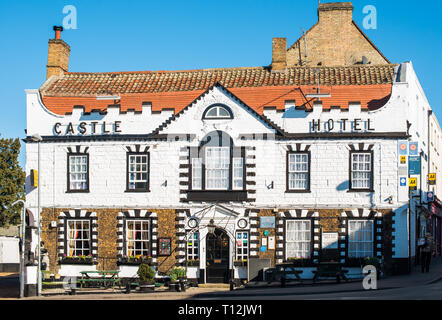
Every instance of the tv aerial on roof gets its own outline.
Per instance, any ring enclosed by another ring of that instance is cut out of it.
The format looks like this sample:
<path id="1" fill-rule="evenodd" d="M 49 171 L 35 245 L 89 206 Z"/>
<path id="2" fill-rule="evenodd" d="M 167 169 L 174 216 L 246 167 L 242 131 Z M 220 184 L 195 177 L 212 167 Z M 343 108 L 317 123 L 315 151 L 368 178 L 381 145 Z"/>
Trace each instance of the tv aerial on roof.
<path id="1" fill-rule="evenodd" d="M 317 80 L 317 86 L 316 91 L 318 92 L 314 93 L 306 94 L 306 97 L 309 98 L 315 98 L 319 100 L 321 99 L 319 98 L 327 98 L 331 97 L 331 94 L 329 93 L 320 93 L 320 77 L 319 75 L 321 71 L 320 69 L 314 69 L 313 72 L 316 75 L 318 75 Z"/>

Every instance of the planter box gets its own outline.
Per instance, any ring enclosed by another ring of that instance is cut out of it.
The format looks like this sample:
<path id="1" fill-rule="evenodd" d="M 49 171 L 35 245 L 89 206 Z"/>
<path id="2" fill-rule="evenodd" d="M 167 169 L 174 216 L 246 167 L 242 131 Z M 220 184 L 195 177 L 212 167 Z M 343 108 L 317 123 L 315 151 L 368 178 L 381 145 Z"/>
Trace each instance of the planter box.
<path id="1" fill-rule="evenodd" d="M 93 265 L 98 263 L 92 259 L 88 259 L 72 258 L 64 258 L 60 260 L 57 262 L 61 265 L 63 264 L 76 265 Z"/>
<path id="2" fill-rule="evenodd" d="M 316 266 L 312 259 L 299 259 L 297 260 L 287 260 L 286 259 L 285 264 L 290 264 L 294 266 L 295 267 L 299 268 L 314 267 Z"/>
<path id="3" fill-rule="evenodd" d="M 155 284 L 140 284 L 140 292 L 145 293 L 151 292 L 155 291 Z"/>
<path id="4" fill-rule="evenodd" d="M 200 265 L 200 261 L 196 261 L 192 260 L 194 261 L 187 261 L 186 264 L 187 267 L 199 267 Z"/>
<path id="5" fill-rule="evenodd" d="M 169 285 L 169 291 L 174 291 L 179 292 L 181 291 L 180 284 L 179 282 L 170 282 Z"/>
<path id="6" fill-rule="evenodd" d="M 247 261 L 235 261 L 234 264 L 235 267 L 247 267 Z"/>
<path id="7" fill-rule="evenodd" d="M 80 271 L 97 271 L 96 265 L 94 264 L 90 265 L 78 264 L 61 264 L 61 268 L 58 272 L 62 277 L 65 276 L 72 276 L 81 277 Z"/>
<path id="8" fill-rule="evenodd" d="M 138 266 L 141 264 L 153 265 L 152 264 L 152 259 L 142 259 L 144 260 L 138 259 L 120 259 L 116 262 L 118 266 L 122 265 L 133 266 Z"/>

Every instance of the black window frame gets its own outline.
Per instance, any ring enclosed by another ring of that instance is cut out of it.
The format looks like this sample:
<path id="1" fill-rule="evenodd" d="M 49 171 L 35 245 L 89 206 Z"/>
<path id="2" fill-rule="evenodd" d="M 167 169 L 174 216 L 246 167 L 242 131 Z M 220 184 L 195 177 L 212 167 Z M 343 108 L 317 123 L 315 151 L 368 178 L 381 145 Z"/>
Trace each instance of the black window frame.
<path id="1" fill-rule="evenodd" d="M 222 201 L 226 202 L 233 201 L 237 201 L 241 202 L 247 200 L 247 194 L 246 171 L 247 166 L 246 161 L 246 147 L 242 146 L 238 147 L 234 146 L 232 140 L 229 135 L 221 131 L 214 131 L 219 135 L 214 137 L 220 139 L 218 145 L 210 144 L 211 139 L 207 139 L 207 143 L 203 141 L 198 147 L 189 147 L 189 155 L 188 174 L 189 178 L 188 189 L 188 201 Z M 206 189 L 206 147 L 230 147 L 229 179 L 229 185 L 227 189 Z M 242 189 L 233 189 L 233 158 L 238 158 L 239 154 L 243 161 L 243 185 Z M 202 158 L 201 171 L 201 189 L 193 189 L 192 163 L 195 158 Z M 224 133 L 229 139 L 229 145 L 224 145 L 222 141 L 222 136 Z M 211 137 L 212 132 L 207 137 Z"/>
<path id="2" fill-rule="evenodd" d="M 230 120 L 234 119 L 234 116 L 232 111 L 231 108 L 224 104 L 218 103 L 214 104 L 213 104 L 206 108 L 202 116 L 202 120 Z M 212 109 L 216 107 L 221 107 L 225 109 L 229 114 L 229 116 L 227 117 L 214 117 L 216 118 L 211 117 L 207 117 L 207 113 Z"/>
<path id="3" fill-rule="evenodd" d="M 90 174 L 89 176 L 90 168 L 90 164 L 89 153 L 67 153 L 67 189 L 66 193 L 89 193 L 90 191 Z M 88 188 L 79 190 L 77 189 L 71 189 L 70 184 L 70 157 L 73 156 L 86 156 L 87 158 L 87 174 L 86 172 L 87 178 L 87 187 Z"/>
<path id="4" fill-rule="evenodd" d="M 349 152 L 349 188 L 348 192 L 356 192 L 354 193 L 360 192 L 364 193 L 370 192 L 368 193 L 374 192 L 374 154 L 373 150 L 369 150 L 363 151 L 361 150 L 357 151 L 353 151 L 353 150 Z M 360 189 L 362 188 L 353 188 L 352 179 L 352 171 L 353 173 L 352 164 L 352 159 L 354 154 L 370 154 L 371 159 L 370 164 L 371 162 L 370 179 L 370 188 Z"/>
<path id="5" fill-rule="evenodd" d="M 150 192 L 150 152 L 127 152 L 126 155 L 126 188 L 125 192 L 132 193 L 146 193 Z M 147 163 L 146 188 L 142 188 L 130 189 L 129 186 L 130 181 L 129 180 L 129 176 L 130 156 L 134 155 L 132 156 L 137 156 L 143 155 L 147 156 Z"/>
<path id="6" fill-rule="evenodd" d="M 311 151 L 287 151 L 286 158 L 286 193 L 311 193 Z M 289 158 L 291 154 L 307 154 L 308 158 L 308 188 L 304 190 L 296 189 L 290 189 L 289 176 Z"/>

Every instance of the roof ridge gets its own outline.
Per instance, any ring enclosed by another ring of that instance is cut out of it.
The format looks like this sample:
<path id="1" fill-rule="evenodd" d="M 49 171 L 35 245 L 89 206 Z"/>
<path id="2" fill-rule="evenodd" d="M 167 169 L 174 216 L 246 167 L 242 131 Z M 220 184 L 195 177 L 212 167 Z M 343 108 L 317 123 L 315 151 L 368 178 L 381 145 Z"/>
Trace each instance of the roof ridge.
<path id="1" fill-rule="evenodd" d="M 150 74 L 154 75 L 159 74 L 187 73 L 206 72 L 221 71 L 262 70 L 268 70 L 270 71 L 269 67 L 265 66 L 258 67 L 242 67 L 220 68 L 197 69 L 181 70 L 164 70 L 150 71 L 146 70 L 142 71 L 128 71 L 106 72 L 67 72 L 60 76 L 60 78 L 66 75 L 117 75 L 146 74 Z M 353 68 L 385 67 L 400 65 L 396 63 L 388 63 L 390 64 L 362 65 L 354 65 L 344 66 L 340 65 L 324 66 L 295 66 L 287 67 L 287 70 L 304 69 L 333 69 L 342 68 L 346 69 Z"/>
<path id="2" fill-rule="evenodd" d="M 158 70 L 154 71 L 150 70 L 132 71 L 126 71 L 104 72 L 66 72 L 65 75 L 80 75 L 87 74 L 85 75 L 94 74 L 101 74 L 105 75 L 120 74 L 158 74 L 177 73 L 198 72 L 211 71 L 238 70 L 261 69 L 265 69 L 269 67 L 263 66 L 255 66 L 253 67 L 237 67 L 213 68 L 197 69 L 175 70 Z"/>

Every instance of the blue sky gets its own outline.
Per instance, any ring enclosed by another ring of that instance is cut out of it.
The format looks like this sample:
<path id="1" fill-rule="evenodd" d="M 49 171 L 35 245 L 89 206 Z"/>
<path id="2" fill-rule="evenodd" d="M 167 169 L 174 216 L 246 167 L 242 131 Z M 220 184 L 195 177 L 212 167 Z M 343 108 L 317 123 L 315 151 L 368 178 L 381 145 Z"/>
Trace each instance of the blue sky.
<path id="1" fill-rule="evenodd" d="M 61 25 L 64 19 L 63 8 L 68 4 L 77 8 L 77 30 L 63 30 L 62 37 L 71 47 L 69 70 L 77 72 L 96 72 L 154 70 L 176 70 L 206 68 L 252 66 L 263 66 L 271 63 L 271 37 L 286 37 L 290 46 L 301 34 L 301 28 L 308 30 L 317 20 L 317 0 L 272 0 L 174 1 L 170 0 L 154 1 L 148 0 L 102 1 L 98 0 L 66 1 L 51 0 L 47 1 L 0 1 L 0 29 L 2 33 L 2 49 L 0 53 L 0 78 L 1 102 L 0 132 L 3 137 L 25 137 L 26 120 L 25 89 L 38 89 L 45 80 L 48 38 L 53 38 L 52 25 Z M 402 1 L 354 0 L 354 19 L 361 27 L 364 18 L 363 7 L 371 4 L 377 8 L 377 30 L 363 30 L 391 62 L 397 63 L 412 61 L 431 105 L 438 118 L 442 119 L 442 92 L 437 75 L 442 73 L 442 65 L 439 58 L 442 51 L 440 13 L 442 9 L 442 1 L 426 1 L 424 6 L 412 1 Z M 24 147 L 19 160 L 24 167 Z"/>

